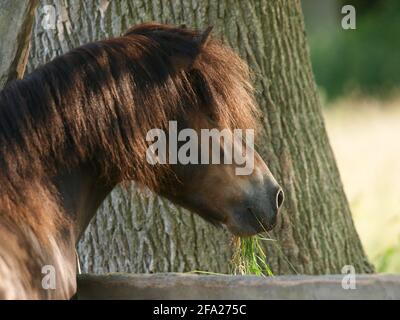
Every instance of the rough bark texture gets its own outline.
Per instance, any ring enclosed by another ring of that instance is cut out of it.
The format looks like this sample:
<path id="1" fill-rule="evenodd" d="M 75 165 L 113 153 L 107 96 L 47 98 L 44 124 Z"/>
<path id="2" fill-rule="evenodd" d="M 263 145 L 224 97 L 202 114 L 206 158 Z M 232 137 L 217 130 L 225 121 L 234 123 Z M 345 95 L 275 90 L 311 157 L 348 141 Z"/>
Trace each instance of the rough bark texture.
<path id="1" fill-rule="evenodd" d="M 34 19 L 34 11 L 38 4 L 38 0 L 30 1 L 22 1 L 4 0 L 0 2 L 0 89 L 8 82 L 14 79 L 23 77 L 27 61 L 29 50 L 30 40 Z"/>
<path id="2" fill-rule="evenodd" d="M 310 63 L 303 22 L 300 1 L 288 0 L 252 0 L 248 1 L 230 0 L 166 0 L 74 1 L 50 0 L 40 4 L 54 4 L 58 13 L 56 30 L 43 30 L 40 22 L 41 16 L 38 10 L 30 63 L 30 69 L 80 44 L 119 34 L 131 25 L 145 21 L 154 21 L 178 24 L 182 23 L 198 28 L 214 25 L 215 34 L 222 37 L 246 59 L 253 70 L 259 103 L 264 115 L 262 120 L 265 131 L 258 139 L 260 152 L 285 190 L 286 200 L 280 221 L 272 236 L 279 241 L 265 243 L 269 262 L 275 274 L 300 273 L 316 274 L 327 273 L 339 273 L 344 265 L 353 265 L 357 272 L 370 272 L 372 269 L 367 260 L 352 221 L 351 215 L 325 129 Z M 79 250 L 84 271 L 97 273 L 109 271 L 153 272 L 203 270 L 227 273 L 231 254 L 230 237 L 223 231 L 210 226 L 191 214 L 153 195 L 145 197 L 134 191 L 117 188 L 105 202 L 79 245 Z"/>

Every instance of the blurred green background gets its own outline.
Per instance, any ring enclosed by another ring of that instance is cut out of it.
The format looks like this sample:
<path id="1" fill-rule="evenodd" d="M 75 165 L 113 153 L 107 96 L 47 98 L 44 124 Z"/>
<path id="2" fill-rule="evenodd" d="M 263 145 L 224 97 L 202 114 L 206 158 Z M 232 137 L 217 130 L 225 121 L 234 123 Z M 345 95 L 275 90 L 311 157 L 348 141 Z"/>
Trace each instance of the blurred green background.
<path id="1" fill-rule="evenodd" d="M 303 0 L 303 7 L 305 12 L 307 29 L 316 79 L 323 92 L 329 100 L 336 98 L 354 91 L 364 94 L 386 97 L 394 92 L 400 83 L 400 0 L 355 0 L 351 1 L 337 0 Z M 341 26 L 341 7 L 346 4 L 352 4 L 356 10 L 356 30 L 343 30 Z"/>
<path id="2" fill-rule="evenodd" d="M 378 272 L 400 272 L 400 37 L 400 0 L 302 0 L 314 72 L 322 99 L 328 132 L 341 174 L 347 196 L 350 203 L 355 224 L 370 260 L 374 263 Z M 341 23 L 343 16 L 340 9 L 348 3 L 356 8 L 356 30 L 343 30 Z"/>

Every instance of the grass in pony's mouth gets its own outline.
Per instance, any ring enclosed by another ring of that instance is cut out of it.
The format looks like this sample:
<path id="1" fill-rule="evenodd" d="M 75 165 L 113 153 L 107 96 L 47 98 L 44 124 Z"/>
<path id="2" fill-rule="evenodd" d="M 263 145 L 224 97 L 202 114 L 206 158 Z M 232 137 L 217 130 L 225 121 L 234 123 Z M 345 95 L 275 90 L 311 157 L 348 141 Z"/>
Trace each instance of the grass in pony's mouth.
<path id="1" fill-rule="evenodd" d="M 273 276 L 272 270 L 271 270 L 266 261 L 266 255 L 263 248 L 260 243 L 260 241 L 274 241 L 272 240 L 258 235 L 256 236 L 243 238 L 235 237 L 233 241 L 234 247 L 234 254 L 232 259 L 233 273 L 240 275 L 248 275 L 269 276 Z"/>
<path id="2" fill-rule="evenodd" d="M 276 241 L 273 239 L 264 237 L 260 235 L 254 235 L 256 236 L 240 238 L 242 237 L 235 237 L 233 240 L 234 248 L 234 252 L 232 260 L 233 272 L 234 274 L 245 275 L 273 276 L 273 272 L 266 262 L 266 255 L 263 247 L 260 243 L 260 241 Z M 255 214 L 250 210 L 250 212 L 258 222 L 261 226 L 266 234 L 269 234 L 261 222 Z"/>
<path id="3" fill-rule="evenodd" d="M 231 273 L 235 275 L 246 275 L 269 276 L 273 276 L 273 272 L 266 262 L 266 255 L 263 247 L 260 242 L 263 241 L 277 241 L 271 238 L 268 238 L 259 234 L 251 237 L 233 237 L 232 243 L 234 248 L 231 263 Z M 188 273 L 196 274 L 223 275 L 223 274 L 197 270 L 194 270 Z M 269 235 L 269 233 L 264 229 L 265 234 Z M 260 221 L 256 218 L 261 225 L 262 225 Z"/>
<path id="4" fill-rule="evenodd" d="M 234 253 L 231 262 L 232 269 L 231 272 L 235 275 L 246 275 L 269 276 L 273 276 L 273 273 L 266 261 L 266 255 L 260 242 L 263 241 L 276 241 L 275 240 L 258 235 L 255 236 L 242 238 L 240 237 L 234 237 L 233 239 Z M 195 274 L 210 275 L 227 275 L 225 274 L 217 273 L 198 270 L 194 270 L 187 273 Z"/>

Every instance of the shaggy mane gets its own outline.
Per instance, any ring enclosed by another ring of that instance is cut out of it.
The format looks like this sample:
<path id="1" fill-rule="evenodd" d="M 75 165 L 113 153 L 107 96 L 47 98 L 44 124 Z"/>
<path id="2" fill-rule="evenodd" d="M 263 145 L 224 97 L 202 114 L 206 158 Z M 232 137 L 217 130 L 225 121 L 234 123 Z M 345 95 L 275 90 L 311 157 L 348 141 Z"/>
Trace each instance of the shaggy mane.
<path id="1" fill-rule="evenodd" d="M 158 167 L 147 164 L 145 155 L 148 144 L 145 139 L 147 131 L 154 128 L 167 129 L 169 120 L 182 120 L 189 126 L 195 127 L 193 115 L 200 115 L 217 128 L 255 128 L 256 109 L 247 66 L 232 50 L 217 40 L 211 38 L 205 46 L 200 48 L 197 41 L 200 35 L 197 31 L 156 24 L 145 24 L 130 29 L 124 36 L 87 44 L 71 51 L 42 66 L 21 80 L 10 83 L 0 94 L 0 216 L 4 214 L 15 221 L 28 221 L 34 230 L 47 223 L 45 214 L 40 209 L 46 201 L 55 202 L 47 206 L 53 211 L 57 201 L 51 189 L 50 177 L 84 164 L 91 164 L 102 176 L 120 180 L 133 179 L 157 191 L 159 183 Z"/>

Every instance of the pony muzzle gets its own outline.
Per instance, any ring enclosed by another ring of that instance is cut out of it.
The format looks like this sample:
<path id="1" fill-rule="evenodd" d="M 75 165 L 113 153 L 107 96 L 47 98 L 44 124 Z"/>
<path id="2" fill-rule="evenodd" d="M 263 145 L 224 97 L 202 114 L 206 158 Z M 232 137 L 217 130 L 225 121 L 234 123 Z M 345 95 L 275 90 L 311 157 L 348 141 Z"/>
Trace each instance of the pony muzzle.
<path id="1" fill-rule="evenodd" d="M 230 232 L 237 236 L 244 237 L 251 236 L 272 230 L 276 224 L 279 213 L 284 201 L 284 193 L 281 187 L 277 183 L 263 188 L 259 188 L 246 197 L 242 205 L 237 206 L 227 220 L 226 225 Z"/>

